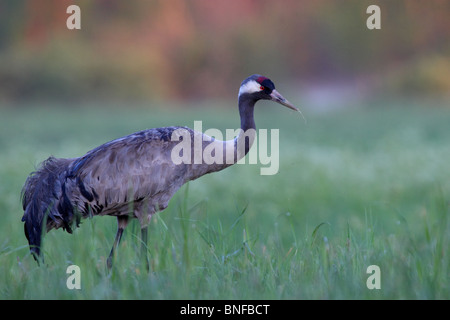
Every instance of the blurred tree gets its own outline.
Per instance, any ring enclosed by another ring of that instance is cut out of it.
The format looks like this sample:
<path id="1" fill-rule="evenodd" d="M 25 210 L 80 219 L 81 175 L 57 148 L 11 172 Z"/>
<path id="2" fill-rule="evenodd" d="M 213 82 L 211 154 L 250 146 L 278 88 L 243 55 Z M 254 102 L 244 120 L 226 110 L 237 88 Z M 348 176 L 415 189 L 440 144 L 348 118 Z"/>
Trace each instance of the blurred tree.
<path id="1" fill-rule="evenodd" d="M 421 2 L 406 0 L 393 1 L 376 0 L 381 9 L 381 30 L 367 30 L 366 25 L 366 8 L 374 1 L 364 0 L 335 1 L 331 0 L 312 0 L 308 1 L 288 0 L 277 2 L 266 0 L 234 0 L 223 2 L 207 0 L 186 1 L 182 0 L 123 1 L 119 0 L 77 1 L 81 9 L 82 29 L 75 31 L 66 29 L 66 7 L 75 2 L 71 0 L 3 0 L 0 4 L 0 100 L 49 99 L 104 99 L 167 99 L 230 96 L 230 92 L 235 92 L 241 80 L 249 74 L 259 72 L 278 79 L 283 78 L 312 81 L 333 81 L 368 76 L 394 80 L 399 91 L 428 92 L 433 87 L 433 94 L 449 92 L 448 81 L 442 81 L 450 72 L 448 64 L 442 62 L 450 54 L 450 0 L 429 0 L 425 5 Z M 420 82 L 405 81 L 419 72 L 423 75 Z"/>

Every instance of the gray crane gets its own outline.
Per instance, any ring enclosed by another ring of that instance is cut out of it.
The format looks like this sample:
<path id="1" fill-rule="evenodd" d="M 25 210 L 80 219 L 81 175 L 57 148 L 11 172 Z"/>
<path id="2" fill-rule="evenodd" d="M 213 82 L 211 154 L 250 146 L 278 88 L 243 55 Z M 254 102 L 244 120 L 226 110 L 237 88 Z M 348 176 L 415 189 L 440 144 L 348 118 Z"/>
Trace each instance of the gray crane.
<path id="1" fill-rule="evenodd" d="M 107 266 L 111 269 L 114 253 L 130 218 L 138 218 L 141 229 L 142 251 L 148 267 L 147 246 L 147 227 L 152 215 L 166 208 L 170 199 L 183 184 L 209 173 L 219 171 L 233 164 L 247 154 L 253 142 L 255 129 L 254 112 L 255 103 L 259 100 L 269 100 L 274 101 L 294 110 L 300 111 L 276 91 L 272 81 L 264 76 L 255 74 L 244 80 L 240 86 L 238 102 L 241 125 L 239 133 L 233 140 L 225 141 L 216 140 L 201 133 L 185 127 L 167 127 L 144 130 L 106 143 L 90 151 L 81 157 L 68 159 L 51 157 L 44 161 L 37 170 L 29 175 L 23 187 L 21 195 L 24 213 L 23 218 L 25 235 L 29 243 L 31 253 L 37 262 L 42 261 L 41 242 L 44 226 L 46 231 L 61 228 L 72 234 L 73 224 L 78 227 L 81 219 L 97 215 L 109 215 L 117 217 L 118 227 L 114 242 L 107 261 Z M 222 160 L 211 163 L 194 161 L 195 155 L 211 145 L 222 152 Z M 184 150 L 187 161 L 174 163 L 173 159 L 174 148 L 186 137 L 191 139 L 190 150 Z M 201 142 L 200 147 L 196 149 L 194 143 L 199 137 Z"/>

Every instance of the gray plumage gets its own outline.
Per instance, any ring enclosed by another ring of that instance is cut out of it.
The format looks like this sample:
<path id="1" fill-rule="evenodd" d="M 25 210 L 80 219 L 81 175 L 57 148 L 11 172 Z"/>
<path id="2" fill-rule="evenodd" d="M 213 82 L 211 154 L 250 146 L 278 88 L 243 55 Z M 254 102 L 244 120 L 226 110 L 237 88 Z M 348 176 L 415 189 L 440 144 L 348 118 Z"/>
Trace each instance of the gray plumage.
<path id="1" fill-rule="evenodd" d="M 42 232 L 62 228 L 71 234 L 73 225 L 79 226 L 80 219 L 97 215 L 107 215 L 116 216 L 118 220 L 118 231 L 108 259 L 108 267 L 112 266 L 114 251 L 130 218 L 137 218 L 141 226 L 143 244 L 146 245 L 147 227 L 153 213 L 164 210 L 175 193 L 183 184 L 209 173 L 221 170 L 231 165 L 225 162 L 225 150 L 231 141 L 217 141 L 186 127 L 166 127 L 141 131 L 106 143 L 90 151 L 82 157 L 69 159 L 51 157 L 42 163 L 38 169 L 29 175 L 22 190 L 23 218 L 25 233 L 30 245 L 30 251 L 39 263 Z M 272 100 L 296 110 L 291 104 L 278 93 L 270 79 L 257 75 L 253 75 L 242 82 L 239 97 L 239 107 L 242 130 L 255 129 L 253 114 L 254 104 L 261 99 Z M 224 162 L 210 164 L 202 163 L 194 165 L 194 141 L 199 134 L 202 138 L 202 150 L 213 142 L 224 150 Z M 176 130 L 185 130 L 191 137 L 191 163 L 174 164 L 171 156 L 173 148 L 181 142 L 177 140 L 172 141 L 171 137 Z M 246 154 L 251 147 L 252 141 L 245 140 L 245 152 L 238 155 L 237 146 L 242 138 L 241 134 L 231 142 L 234 149 L 234 163 Z"/>

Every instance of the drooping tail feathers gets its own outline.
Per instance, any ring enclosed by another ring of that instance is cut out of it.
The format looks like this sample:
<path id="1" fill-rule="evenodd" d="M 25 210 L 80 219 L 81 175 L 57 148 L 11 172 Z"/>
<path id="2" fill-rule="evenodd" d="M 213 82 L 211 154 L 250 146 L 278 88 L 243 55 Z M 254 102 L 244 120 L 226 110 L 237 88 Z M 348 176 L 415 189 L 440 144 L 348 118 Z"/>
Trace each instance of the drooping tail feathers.
<path id="1" fill-rule="evenodd" d="M 38 169 L 29 175 L 23 187 L 21 195 L 24 214 L 21 221 L 25 222 L 24 230 L 30 246 L 30 250 L 37 261 L 40 254 L 41 240 L 44 222 L 47 232 L 53 228 L 57 228 L 62 227 L 70 233 L 72 232 L 70 225 L 73 218 L 73 208 L 65 192 L 65 183 L 68 167 L 73 160 L 50 157 L 42 163 Z"/>

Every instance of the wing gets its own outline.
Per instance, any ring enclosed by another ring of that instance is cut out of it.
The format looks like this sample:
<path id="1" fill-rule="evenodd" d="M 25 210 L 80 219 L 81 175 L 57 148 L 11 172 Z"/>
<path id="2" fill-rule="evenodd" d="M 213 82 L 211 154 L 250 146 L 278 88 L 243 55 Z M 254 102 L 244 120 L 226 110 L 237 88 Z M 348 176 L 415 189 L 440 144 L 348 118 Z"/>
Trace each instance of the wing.
<path id="1" fill-rule="evenodd" d="M 171 141 L 171 133 L 180 127 L 168 127 L 142 131 L 107 143 L 96 148 L 74 162 L 68 176 L 68 191 L 73 197 L 73 202 L 80 211 L 87 214 L 91 207 L 95 214 L 110 214 L 117 210 L 129 210 L 129 204 L 144 199 L 155 207 L 155 211 L 165 208 L 172 195 L 186 182 L 185 176 L 188 169 L 185 164 L 175 165 L 171 159 L 171 151 L 178 141 Z"/>

